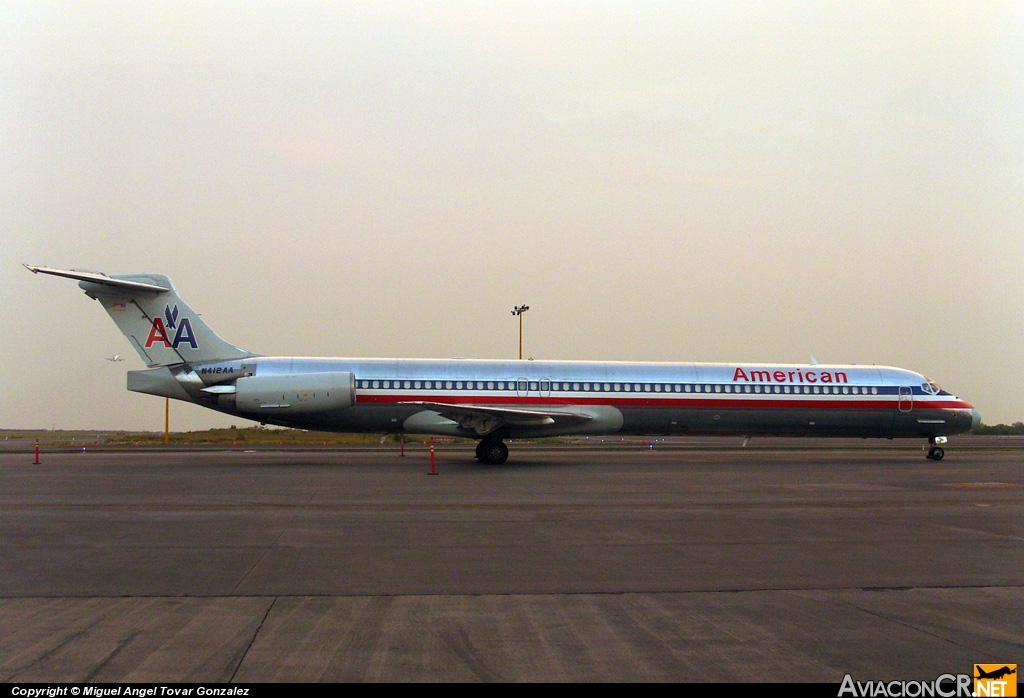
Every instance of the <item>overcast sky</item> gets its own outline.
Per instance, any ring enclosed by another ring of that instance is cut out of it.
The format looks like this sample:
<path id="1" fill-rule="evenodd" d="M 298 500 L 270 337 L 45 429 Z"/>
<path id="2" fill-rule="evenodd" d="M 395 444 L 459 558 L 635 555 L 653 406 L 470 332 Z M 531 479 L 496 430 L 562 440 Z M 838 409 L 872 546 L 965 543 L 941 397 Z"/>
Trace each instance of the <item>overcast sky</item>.
<path id="1" fill-rule="evenodd" d="M 917 369 L 978 407 L 986 423 L 1024 421 L 1024 4 L 1017 2 L 422 2 L 5 2 L 0 16 L 0 428 L 163 428 L 163 399 L 125 392 L 125 371 L 144 366 L 103 310 L 68 280 L 31 275 L 20 263 L 169 275 L 190 305 L 229 342 L 260 353 L 297 355 L 516 358 L 518 326 L 510 308 L 526 302 L 524 353 L 539 359 L 790 362 L 875 363 Z M 172 407 L 172 429 L 190 429 L 244 422 L 177 402 Z"/>

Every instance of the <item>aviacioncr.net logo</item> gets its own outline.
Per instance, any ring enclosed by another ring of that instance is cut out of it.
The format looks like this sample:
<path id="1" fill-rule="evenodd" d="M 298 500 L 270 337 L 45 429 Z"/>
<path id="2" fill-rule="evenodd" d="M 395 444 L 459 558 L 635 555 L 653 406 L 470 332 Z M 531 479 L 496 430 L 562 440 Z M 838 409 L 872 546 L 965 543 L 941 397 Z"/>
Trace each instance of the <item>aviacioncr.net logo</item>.
<path id="1" fill-rule="evenodd" d="M 881 681 L 856 681 L 847 673 L 843 680 L 837 697 L 850 696 L 857 698 L 874 698 L 882 696 L 892 698 L 935 698 L 969 698 L 973 695 L 972 688 L 972 677 L 968 674 L 943 674 L 932 681 L 909 681 L 903 680 Z"/>
<path id="2" fill-rule="evenodd" d="M 1004 698 L 1015 697 L 1017 693 L 1017 664 L 974 664 L 974 690 L 973 695 L 982 698 L 995 697 Z"/>

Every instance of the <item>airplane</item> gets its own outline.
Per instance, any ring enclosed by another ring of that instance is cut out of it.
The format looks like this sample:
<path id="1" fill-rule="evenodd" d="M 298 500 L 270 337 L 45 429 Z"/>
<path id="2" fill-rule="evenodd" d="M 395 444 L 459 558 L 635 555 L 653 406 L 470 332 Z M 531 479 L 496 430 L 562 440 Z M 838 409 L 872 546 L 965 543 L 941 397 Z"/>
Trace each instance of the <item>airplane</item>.
<path id="1" fill-rule="evenodd" d="M 117 354 L 115 354 L 110 357 L 104 357 L 106 361 L 114 363 L 124 361 L 124 358 Z"/>
<path id="2" fill-rule="evenodd" d="M 869 365 L 609 362 L 507 360 L 271 357 L 240 349 L 223 340 L 184 302 L 167 276 L 156 274 L 107 275 L 102 273 L 24 265 L 32 272 L 74 279 L 90 298 L 98 300 L 149 368 L 127 372 L 127 390 L 187 401 L 234 416 L 285 427 L 333 432 L 398 433 L 464 437 L 477 440 L 476 457 L 481 463 L 502 464 L 509 458 L 505 439 L 584 435 L 697 435 L 928 438 L 928 459 L 942 460 L 948 436 L 970 430 L 980 423 L 979 411 L 924 376 L 906 369 Z"/>
<path id="3" fill-rule="evenodd" d="M 979 675 L 973 678 L 979 679 L 989 679 L 998 680 L 1016 673 L 1016 669 L 1012 669 L 1008 666 L 1004 666 L 991 672 L 987 672 L 976 666 Z"/>

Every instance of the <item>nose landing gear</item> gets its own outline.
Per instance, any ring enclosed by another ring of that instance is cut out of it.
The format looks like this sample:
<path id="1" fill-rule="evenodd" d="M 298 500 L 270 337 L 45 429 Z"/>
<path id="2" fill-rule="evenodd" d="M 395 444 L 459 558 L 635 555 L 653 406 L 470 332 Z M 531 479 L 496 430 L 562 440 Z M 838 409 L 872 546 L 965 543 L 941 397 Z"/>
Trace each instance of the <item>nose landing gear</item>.
<path id="1" fill-rule="evenodd" d="M 485 438 L 478 443 L 476 447 L 476 457 L 480 462 L 495 465 L 500 465 L 507 461 L 508 455 L 508 448 L 501 440 L 487 439 Z"/>
<path id="2" fill-rule="evenodd" d="M 944 449 L 937 444 L 945 444 L 947 440 L 945 436 L 937 436 L 935 437 L 930 437 L 929 440 L 930 447 L 926 458 L 932 460 L 939 461 L 943 459 L 944 455 Z"/>

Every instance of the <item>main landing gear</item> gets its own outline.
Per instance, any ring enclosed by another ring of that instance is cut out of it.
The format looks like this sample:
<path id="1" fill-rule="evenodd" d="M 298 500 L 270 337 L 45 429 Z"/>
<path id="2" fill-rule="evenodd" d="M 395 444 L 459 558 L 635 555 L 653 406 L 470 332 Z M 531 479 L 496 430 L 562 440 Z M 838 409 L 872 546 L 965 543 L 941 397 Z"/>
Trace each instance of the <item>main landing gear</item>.
<path id="1" fill-rule="evenodd" d="M 939 436 L 935 437 L 930 437 L 929 440 L 930 447 L 926 457 L 927 459 L 939 461 L 943 459 L 944 455 L 944 449 L 936 444 L 945 444 L 947 440 L 945 436 Z"/>
<path id="2" fill-rule="evenodd" d="M 476 448 L 476 457 L 480 462 L 495 465 L 500 465 L 506 462 L 508 455 L 508 448 L 501 440 L 487 439 L 485 438 L 479 442 Z"/>

